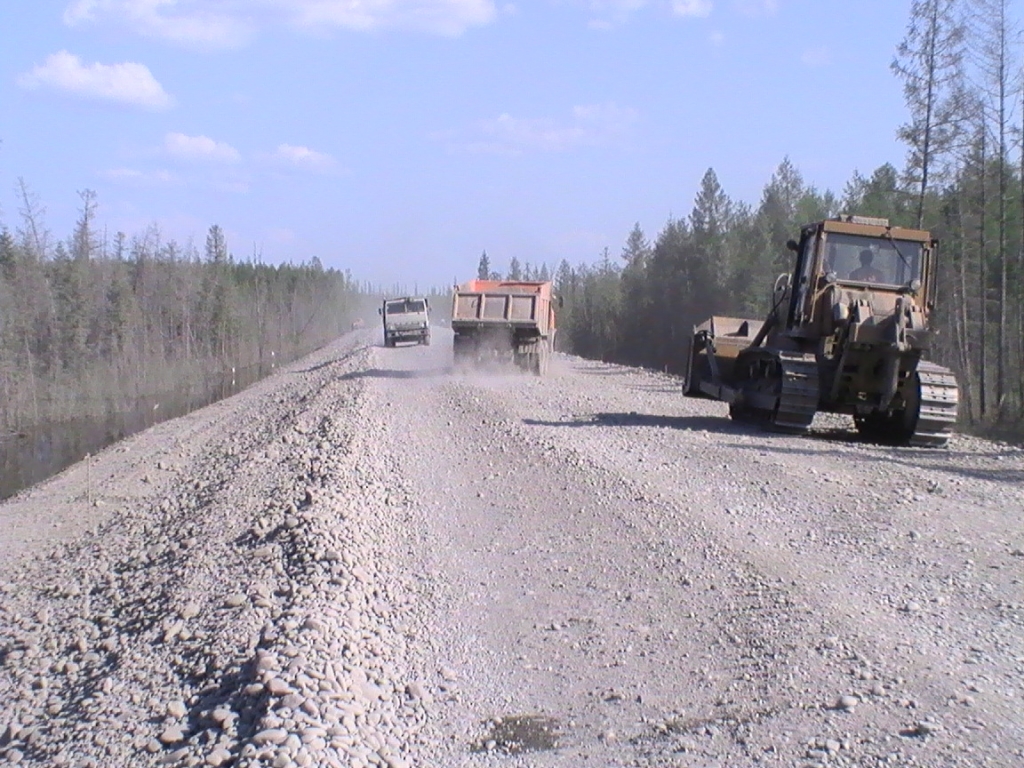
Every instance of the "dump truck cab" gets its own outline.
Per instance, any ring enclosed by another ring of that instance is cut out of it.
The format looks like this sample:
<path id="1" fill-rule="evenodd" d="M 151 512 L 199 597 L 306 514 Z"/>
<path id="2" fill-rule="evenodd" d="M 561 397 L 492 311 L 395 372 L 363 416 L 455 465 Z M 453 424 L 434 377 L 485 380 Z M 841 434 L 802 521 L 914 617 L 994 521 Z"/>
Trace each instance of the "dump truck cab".
<path id="1" fill-rule="evenodd" d="M 378 311 L 383 320 L 384 346 L 393 348 L 400 342 L 412 342 L 429 346 L 430 337 L 429 301 L 424 297 L 401 297 L 385 299 Z"/>

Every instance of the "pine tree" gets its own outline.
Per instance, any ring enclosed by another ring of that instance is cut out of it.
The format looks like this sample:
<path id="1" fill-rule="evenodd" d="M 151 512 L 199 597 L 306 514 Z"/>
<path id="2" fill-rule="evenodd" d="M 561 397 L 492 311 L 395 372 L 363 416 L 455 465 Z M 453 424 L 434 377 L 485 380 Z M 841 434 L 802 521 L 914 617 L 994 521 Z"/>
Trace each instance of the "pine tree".
<path id="1" fill-rule="evenodd" d="M 727 249 L 726 233 L 731 228 L 732 204 L 723 190 L 713 169 L 709 168 L 704 175 L 690 215 L 690 227 L 692 243 L 687 269 L 691 286 L 696 289 L 692 298 L 704 305 L 705 312 L 713 312 L 715 306 L 721 303 L 721 294 L 727 283 L 732 266 L 732 256 Z"/>
<path id="2" fill-rule="evenodd" d="M 78 193 L 82 201 L 80 216 L 76 224 L 71 243 L 71 256 L 77 261 L 88 261 L 97 249 L 96 235 L 92 228 L 96 216 L 97 198 L 95 191 L 86 189 Z"/>
<path id="3" fill-rule="evenodd" d="M 623 306 L 621 340 L 621 359 L 632 364 L 644 364 L 648 362 L 652 351 L 651 327 L 656 327 L 651 308 L 652 304 L 648 276 L 648 270 L 652 249 L 640 225 L 637 221 L 628 237 L 620 255 L 624 262 L 621 279 L 622 283 L 621 293 Z"/>

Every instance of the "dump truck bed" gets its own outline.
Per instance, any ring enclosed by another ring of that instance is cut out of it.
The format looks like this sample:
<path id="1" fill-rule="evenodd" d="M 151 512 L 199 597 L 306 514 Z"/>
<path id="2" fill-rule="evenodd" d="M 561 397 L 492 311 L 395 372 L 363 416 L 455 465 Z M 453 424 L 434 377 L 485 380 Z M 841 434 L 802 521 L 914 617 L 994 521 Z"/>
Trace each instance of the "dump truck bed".
<path id="1" fill-rule="evenodd" d="M 551 282 L 471 280 L 456 289 L 453 299 L 451 328 L 457 332 L 461 329 L 497 327 L 514 328 L 535 328 L 541 337 L 548 337 L 554 328 L 554 315 L 551 305 Z"/>

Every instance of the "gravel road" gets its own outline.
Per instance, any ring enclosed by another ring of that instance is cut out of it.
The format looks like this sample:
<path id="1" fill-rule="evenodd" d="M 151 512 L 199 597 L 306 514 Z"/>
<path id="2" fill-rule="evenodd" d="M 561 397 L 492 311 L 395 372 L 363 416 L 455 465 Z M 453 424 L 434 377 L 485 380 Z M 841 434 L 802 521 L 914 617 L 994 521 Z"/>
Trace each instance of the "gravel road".
<path id="1" fill-rule="evenodd" d="M 546 380 L 506 372 L 452 373 L 450 333 L 437 329 L 433 346 L 385 349 L 371 330 L 356 332 L 226 401 L 143 432 L 0 505 L 0 765 L 73 766 L 581 766 L 1021 766 L 1024 758 L 1024 450 L 957 435 L 944 450 L 896 449 L 858 443 L 842 419 L 820 417 L 810 438 L 764 434 L 728 421 L 722 404 L 685 399 L 674 377 L 557 355 Z"/>

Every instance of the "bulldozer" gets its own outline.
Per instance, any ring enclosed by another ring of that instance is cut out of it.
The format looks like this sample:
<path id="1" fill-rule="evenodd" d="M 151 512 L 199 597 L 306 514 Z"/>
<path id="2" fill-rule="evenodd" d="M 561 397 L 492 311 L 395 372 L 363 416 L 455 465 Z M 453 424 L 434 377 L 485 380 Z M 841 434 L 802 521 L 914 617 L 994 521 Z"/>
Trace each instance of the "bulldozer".
<path id="1" fill-rule="evenodd" d="M 959 394 L 954 372 L 925 359 L 935 332 L 930 323 L 936 300 L 935 284 L 937 243 L 927 231 L 890 226 L 888 219 L 845 215 L 803 226 L 798 240 L 789 240 L 786 247 L 796 253 L 793 273 L 778 276 L 772 294 L 772 308 L 764 321 L 715 316 L 695 326 L 687 358 L 684 395 L 726 401 L 731 419 L 790 433 L 806 433 L 817 411 L 850 414 L 860 435 L 868 441 L 892 445 L 945 446 L 956 420 Z"/>

